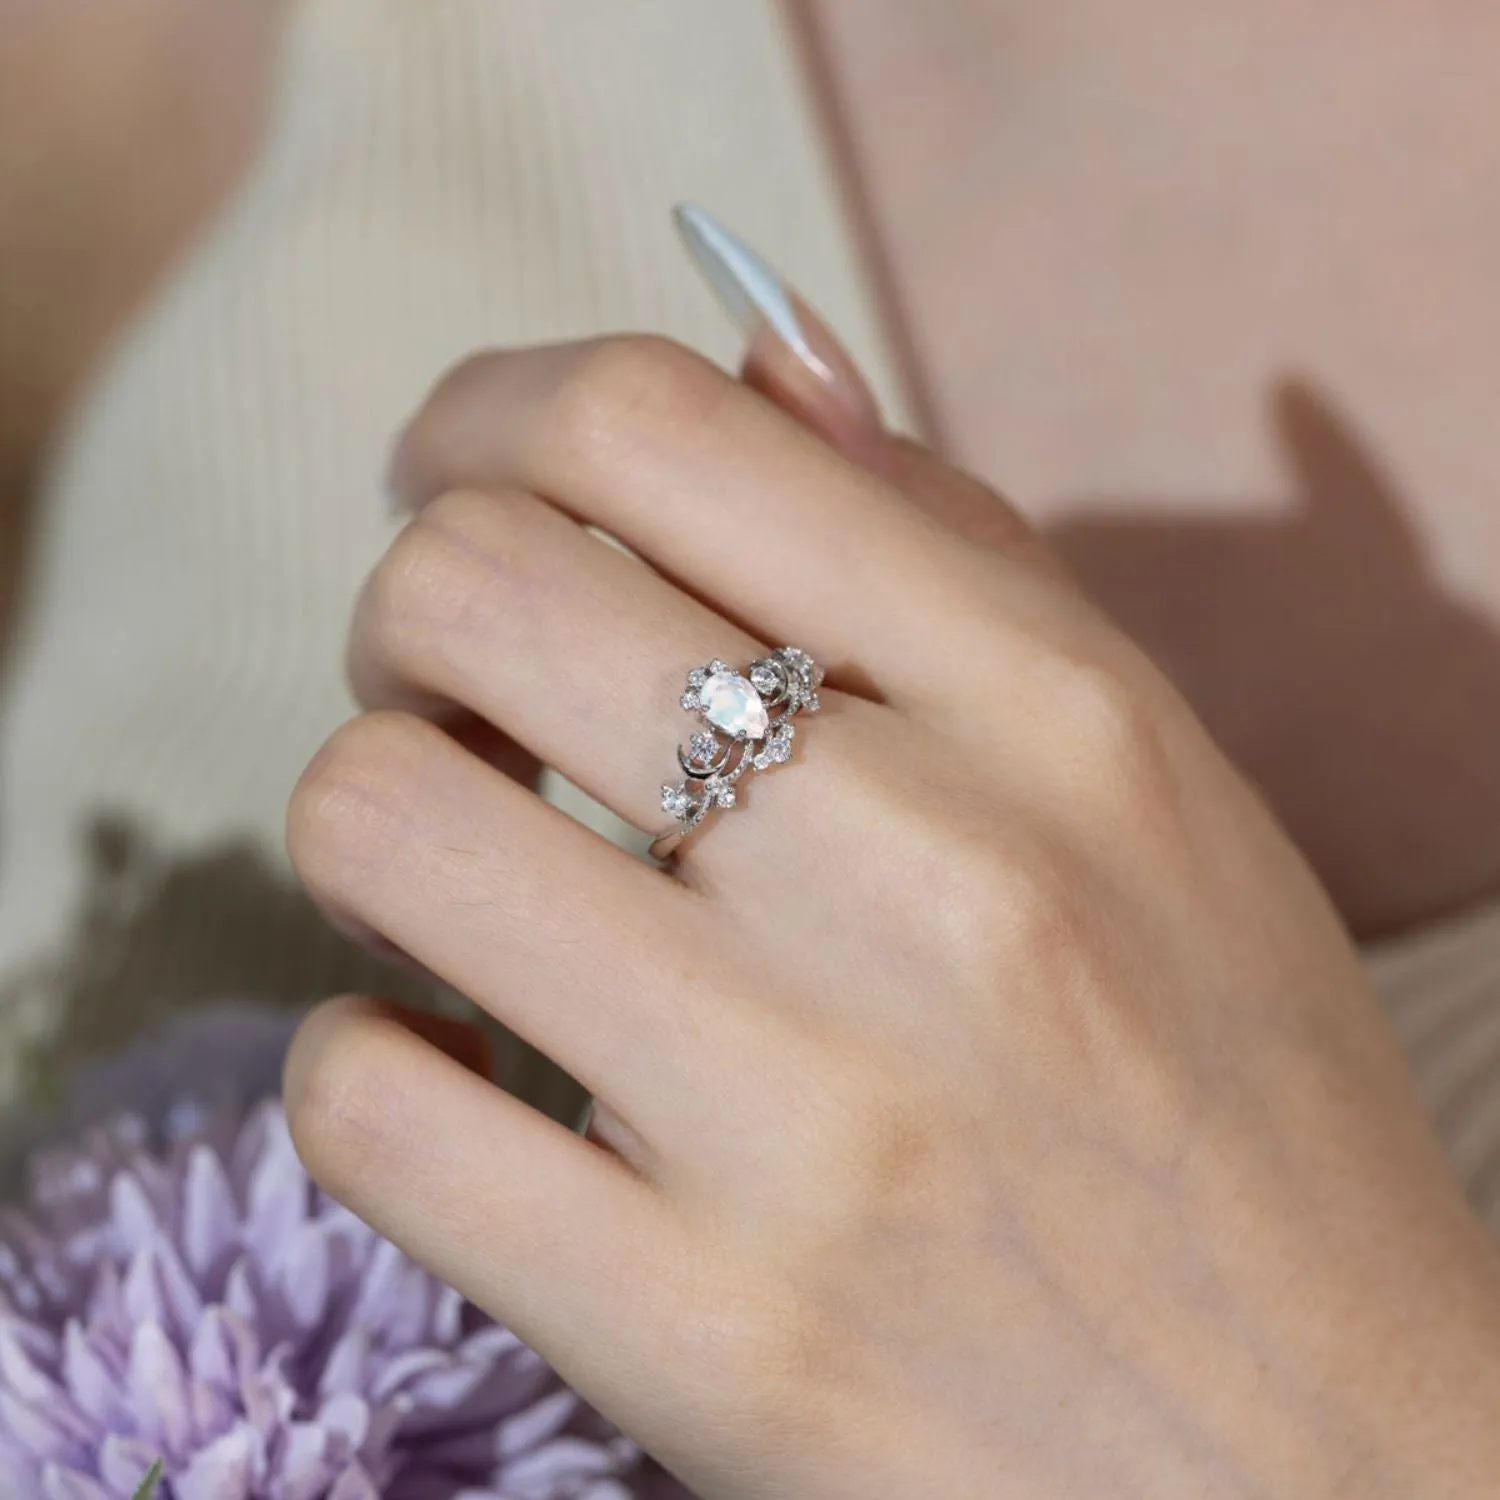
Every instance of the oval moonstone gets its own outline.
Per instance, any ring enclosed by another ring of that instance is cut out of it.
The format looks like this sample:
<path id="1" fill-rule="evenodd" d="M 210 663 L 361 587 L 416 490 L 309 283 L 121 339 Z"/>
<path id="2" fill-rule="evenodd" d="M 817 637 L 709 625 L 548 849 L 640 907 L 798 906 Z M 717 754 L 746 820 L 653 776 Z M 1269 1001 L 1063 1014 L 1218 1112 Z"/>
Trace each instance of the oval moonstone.
<path id="1" fill-rule="evenodd" d="M 718 672 L 709 676 L 699 690 L 703 715 L 708 722 L 729 736 L 758 740 L 764 738 L 769 725 L 769 716 L 764 702 L 748 679 L 735 672 Z"/>

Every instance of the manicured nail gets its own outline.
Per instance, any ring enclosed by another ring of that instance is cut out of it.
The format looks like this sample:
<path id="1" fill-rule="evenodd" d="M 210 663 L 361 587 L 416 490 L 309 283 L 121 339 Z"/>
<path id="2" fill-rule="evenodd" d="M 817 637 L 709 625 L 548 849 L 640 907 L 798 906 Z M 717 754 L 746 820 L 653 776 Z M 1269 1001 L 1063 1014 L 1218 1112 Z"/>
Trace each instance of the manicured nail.
<path id="1" fill-rule="evenodd" d="M 769 327 L 809 370 L 825 381 L 833 382 L 836 373 L 813 347 L 788 286 L 767 262 L 705 210 L 687 203 L 674 208 L 674 220 L 685 246 L 724 309 L 749 341 L 754 338 L 763 323 Z"/>
<path id="2" fill-rule="evenodd" d="M 828 327 L 765 260 L 706 211 L 691 205 L 680 205 L 673 213 L 684 244 L 722 306 L 747 338 L 744 378 L 862 463 L 877 462 L 886 441 L 879 406 L 859 368 Z"/>

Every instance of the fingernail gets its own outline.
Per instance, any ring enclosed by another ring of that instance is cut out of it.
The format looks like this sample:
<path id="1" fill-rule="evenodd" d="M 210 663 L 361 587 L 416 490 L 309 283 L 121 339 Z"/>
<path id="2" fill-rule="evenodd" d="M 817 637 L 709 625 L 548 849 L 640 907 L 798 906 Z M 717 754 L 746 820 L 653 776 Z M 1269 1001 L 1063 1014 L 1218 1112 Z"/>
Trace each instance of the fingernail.
<path id="1" fill-rule="evenodd" d="M 718 301 L 754 348 L 766 330 L 781 342 L 803 368 L 834 393 L 859 421 L 878 427 L 880 420 L 878 406 L 857 366 L 825 324 L 814 314 L 767 261 L 709 213 L 693 204 L 680 204 L 674 210 L 674 220 L 684 244 Z"/>
<path id="2" fill-rule="evenodd" d="M 683 242 L 723 308 L 748 340 L 753 338 L 763 321 L 820 378 L 831 381 L 834 373 L 811 346 L 786 284 L 767 262 L 705 210 L 690 204 L 679 204 L 674 210 L 674 219 Z"/>

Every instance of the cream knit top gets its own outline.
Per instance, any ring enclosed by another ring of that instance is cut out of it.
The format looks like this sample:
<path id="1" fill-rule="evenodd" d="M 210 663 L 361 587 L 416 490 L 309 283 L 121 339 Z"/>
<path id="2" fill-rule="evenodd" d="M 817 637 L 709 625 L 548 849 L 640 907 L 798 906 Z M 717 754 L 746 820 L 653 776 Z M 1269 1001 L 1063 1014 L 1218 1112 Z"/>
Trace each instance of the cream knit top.
<path id="1" fill-rule="evenodd" d="M 167 1011 L 230 995 L 300 1003 L 343 989 L 391 990 L 395 981 L 331 935 L 294 886 L 282 853 L 284 803 L 304 763 L 352 707 L 342 679 L 343 641 L 356 588 L 396 531 L 381 482 L 392 436 L 444 368 L 478 346 L 548 341 L 622 329 L 661 330 L 731 362 L 738 342 L 681 252 L 669 216 L 674 201 L 700 199 L 775 253 L 875 372 L 888 368 L 774 0 L 305 0 L 295 11 L 270 137 L 233 204 L 128 339 L 85 403 L 41 502 L 22 637 L 13 652 L 0 725 L 0 1103 L 25 1096 L 89 1050 L 111 1049 Z"/>
<path id="2" fill-rule="evenodd" d="M 622 328 L 662 330 L 731 362 L 738 346 L 676 247 L 667 212 L 677 199 L 700 200 L 769 252 L 839 329 L 899 415 L 898 395 L 777 3 L 762 0 L 307 0 L 294 22 L 270 138 L 237 199 L 119 351 L 80 413 L 43 499 L 22 638 L 14 654 L 0 721 L 0 1105 L 16 1103 L 81 1054 L 115 1045 L 168 1012 L 233 995 L 296 1005 L 337 990 L 400 987 L 331 935 L 296 890 L 282 855 L 282 809 L 302 765 L 350 708 L 340 667 L 353 593 L 394 532 L 380 484 L 391 435 L 441 369 L 477 345 L 551 340 Z M 1371 963 L 1460 1173 L 1497 1230 L 1500 1223 L 1500 910 L 1476 914 L 1371 955 Z M 542 1098 L 547 1081 L 522 1058 L 508 1080 Z"/>

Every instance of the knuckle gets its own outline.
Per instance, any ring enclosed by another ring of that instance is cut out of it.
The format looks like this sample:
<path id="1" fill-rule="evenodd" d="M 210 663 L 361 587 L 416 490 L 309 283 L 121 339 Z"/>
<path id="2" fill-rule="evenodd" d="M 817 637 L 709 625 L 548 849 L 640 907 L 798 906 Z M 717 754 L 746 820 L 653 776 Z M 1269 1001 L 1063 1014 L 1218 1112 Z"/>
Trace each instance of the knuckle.
<path id="1" fill-rule="evenodd" d="M 659 436 L 675 437 L 707 420 L 726 388 L 726 377 L 704 359 L 679 344 L 657 335 L 629 335 L 600 341 L 582 358 L 555 391 L 546 425 L 551 444 L 573 462 L 589 467 L 613 463 L 624 451 L 654 444 Z"/>
<path id="2" fill-rule="evenodd" d="M 1170 782 L 1171 766 L 1159 693 L 1153 690 L 1148 674 L 1098 662 L 1070 660 L 1056 678 L 1056 700 L 1070 740 L 1078 748 L 1091 781 L 1112 801 L 1127 805 L 1138 804 L 1143 797 L 1163 790 Z"/>
<path id="3" fill-rule="evenodd" d="M 433 503 L 401 531 L 371 575 L 361 605 L 361 631 L 380 658 L 396 666 L 409 665 L 421 652 L 421 644 L 441 628 L 440 616 L 450 605 L 454 595 L 453 558 L 429 513 L 445 503 L 446 497 Z"/>
<path id="4" fill-rule="evenodd" d="M 889 1217 L 932 1182 L 949 1103 L 927 1069 L 873 1041 L 852 1045 L 842 1033 L 819 1032 L 784 1037 L 785 1049 L 795 1060 L 796 1077 L 817 1079 L 816 1086 L 789 1090 L 775 1099 L 778 1116 L 784 1123 L 776 1165 L 777 1181 L 799 1183 L 807 1203 L 820 1205 L 808 1223 L 814 1253 L 823 1241 L 838 1242 L 871 1216 Z"/>
<path id="5" fill-rule="evenodd" d="M 314 1013 L 297 1034 L 288 1058 L 284 1094 L 288 1127 L 299 1155 L 313 1178 L 338 1197 L 355 1187 L 380 1161 L 394 1059 L 387 1027 L 361 1001 L 334 1001 Z"/>
<path id="6" fill-rule="evenodd" d="M 412 483 L 413 493 L 425 497 L 439 490 L 446 481 L 453 456 L 453 433 L 471 422 L 473 412 L 485 410 L 501 383 L 507 355 L 498 349 L 474 353 L 445 371 L 404 431 L 399 448 L 401 470 Z"/>
<path id="7" fill-rule="evenodd" d="M 1066 942 L 1074 926 L 1080 895 L 1071 877 L 1066 849 L 1029 820 L 1008 811 L 983 812 L 968 795 L 934 799 L 931 787 L 892 783 L 887 767 L 862 763 L 857 745 L 842 770 L 841 798 L 855 827 L 878 828 L 882 861 L 900 866 L 902 890 L 922 892 L 920 901 L 903 901 L 897 917 L 912 944 L 963 982 L 985 987 L 1013 968 L 1021 955 L 1037 956 Z"/>
<path id="8" fill-rule="evenodd" d="M 894 1076 L 891 1070 L 865 1067 L 857 1094 L 848 1091 L 827 1111 L 819 1147 L 829 1178 L 844 1184 L 853 1196 L 854 1216 L 886 1222 L 903 1217 L 905 1208 L 920 1199 L 934 1180 L 934 1168 L 943 1160 L 942 1131 L 938 1109 L 913 1077 Z"/>
<path id="9" fill-rule="evenodd" d="M 435 409 L 452 404 L 463 406 L 476 399 L 484 399 L 492 389 L 497 373 L 502 370 L 509 357 L 505 351 L 494 349 L 482 349 L 468 355 L 449 367 L 441 376 L 428 398 L 427 409 Z"/>
<path id="10" fill-rule="evenodd" d="M 1076 898 L 1072 885 L 1057 868 L 1055 856 L 1046 856 L 1037 851 L 1035 857 L 1024 862 L 990 856 L 985 873 L 976 884 L 977 896 L 966 915 L 969 932 L 977 950 L 987 957 L 989 970 L 1012 970 L 1019 959 L 1029 965 L 1067 950 L 1077 929 L 1073 910 Z"/>
<path id="11" fill-rule="evenodd" d="M 498 574 L 516 571 L 512 497 L 484 495 L 462 490 L 447 492 L 428 504 L 398 535 L 371 576 L 361 604 L 359 634 L 382 661 L 419 672 L 430 656 L 467 630 L 470 617 L 487 596 Z"/>
<path id="12" fill-rule="evenodd" d="M 294 867 L 313 894 L 335 902 L 347 896 L 373 862 L 387 856 L 405 820 L 416 761 L 426 752 L 430 729 L 421 721 L 400 713 L 375 713 L 356 718 L 335 732 L 305 771 L 293 793 L 287 815 L 287 845 Z"/>
<path id="13" fill-rule="evenodd" d="M 1066 945 L 1075 927 L 1076 892 L 1061 866 L 1061 853 L 1038 834 L 1010 822 L 1000 831 L 984 822 L 957 824 L 947 820 L 926 825 L 924 838 L 916 845 L 916 869 L 922 873 L 919 888 L 929 893 L 921 914 L 941 962 L 958 966 L 985 993 L 1020 962 L 1036 960 Z"/>
<path id="14" fill-rule="evenodd" d="M 823 1408 L 835 1371 L 831 1367 L 841 1356 L 846 1364 L 849 1340 L 824 1319 L 821 1309 L 775 1276 L 760 1278 L 734 1262 L 705 1284 L 699 1315 L 679 1330 L 674 1353 L 682 1366 L 695 1372 L 704 1388 L 718 1394 L 713 1417 L 726 1449 L 752 1451 L 805 1448 L 834 1425 Z"/>

